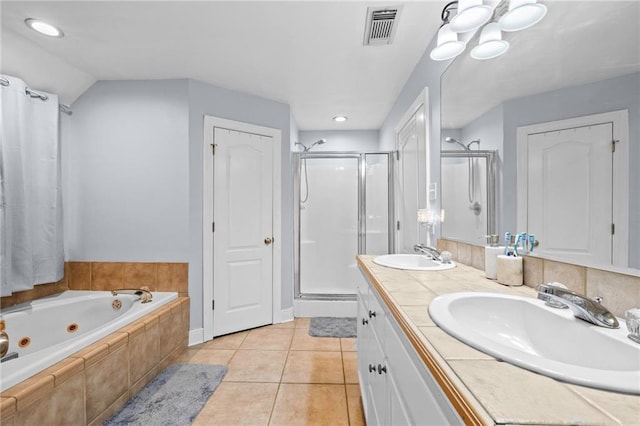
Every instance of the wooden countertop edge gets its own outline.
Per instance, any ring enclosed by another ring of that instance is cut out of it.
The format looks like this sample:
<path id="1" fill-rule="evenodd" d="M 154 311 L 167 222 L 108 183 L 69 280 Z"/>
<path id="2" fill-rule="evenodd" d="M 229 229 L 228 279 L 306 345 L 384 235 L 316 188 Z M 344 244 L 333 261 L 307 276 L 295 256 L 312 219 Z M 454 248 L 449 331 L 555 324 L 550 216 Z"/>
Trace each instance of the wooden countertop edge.
<path id="1" fill-rule="evenodd" d="M 478 407 L 478 402 L 469 400 L 454 382 L 458 378 L 452 379 L 447 372 L 442 366 L 443 360 L 438 361 L 439 355 L 434 356 L 424 344 L 418 333 L 403 315 L 398 307 L 378 280 L 370 271 L 362 258 L 358 256 L 357 261 L 361 269 L 378 292 L 412 345 L 431 373 L 451 403 L 466 425 L 493 425 L 494 423 L 482 408 Z"/>

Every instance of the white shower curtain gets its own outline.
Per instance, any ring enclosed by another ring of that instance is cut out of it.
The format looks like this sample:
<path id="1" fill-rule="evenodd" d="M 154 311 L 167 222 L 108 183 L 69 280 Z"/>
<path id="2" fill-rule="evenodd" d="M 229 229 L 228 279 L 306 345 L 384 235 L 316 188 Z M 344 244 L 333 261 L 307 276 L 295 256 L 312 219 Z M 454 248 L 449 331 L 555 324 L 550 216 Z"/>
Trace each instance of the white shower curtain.
<path id="1" fill-rule="evenodd" d="M 2 75 L 9 84 L 0 86 L 1 101 L 0 106 L 0 296 L 6 296 L 18 291 L 30 290 L 37 284 L 55 282 L 63 277 L 64 263 L 62 224 L 60 152 L 59 143 L 59 122 L 58 99 L 56 95 L 37 91 L 48 97 L 47 101 L 26 94 L 26 84 L 18 78 Z"/>

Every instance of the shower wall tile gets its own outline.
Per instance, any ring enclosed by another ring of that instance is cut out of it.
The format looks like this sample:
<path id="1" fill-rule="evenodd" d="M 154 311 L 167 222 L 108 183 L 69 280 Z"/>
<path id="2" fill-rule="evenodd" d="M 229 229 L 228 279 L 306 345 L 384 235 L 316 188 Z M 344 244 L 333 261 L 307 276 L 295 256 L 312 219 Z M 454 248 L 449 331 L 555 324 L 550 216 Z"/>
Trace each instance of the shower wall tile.
<path id="1" fill-rule="evenodd" d="M 116 262 L 93 262 L 91 265 L 91 290 L 113 290 L 121 288 L 124 288 L 124 263 Z"/>
<path id="2" fill-rule="evenodd" d="M 135 263 L 129 262 L 124 264 L 124 272 L 123 280 L 124 287 L 131 288 L 139 288 L 144 286 L 149 287 L 152 291 L 155 290 L 157 279 L 157 263 Z"/>
<path id="3" fill-rule="evenodd" d="M 72 261 L 65 262 L 64 276 L 59 282 L 37 285 L 31 290 L 15 293 L 0 299 L 0 308 L 6 308 L 13 305 L 30 301 L 69 290 L 90 290 L 99 291 L 112 290 L 120 288 L 138 288 L 146 285 L 153 291 L 175 291 L 184 297 L 188 297 L 188 263 L 125 262 L 94 262 Z"/>
<path id="4" fill-rule="evenodd" d="M 158 263 L 157 270 L 157 291 L 176 291 L 180 293 L 184 293 L 188 292 L 188 263 Z"/>
<path id="5" fill-rule="evenodd" d="M 68 276 L 69 288 L 73 290 L 89 290 L 91 287 L 91 262 L 68 262 L 69 267 L 68 270 Z"/>

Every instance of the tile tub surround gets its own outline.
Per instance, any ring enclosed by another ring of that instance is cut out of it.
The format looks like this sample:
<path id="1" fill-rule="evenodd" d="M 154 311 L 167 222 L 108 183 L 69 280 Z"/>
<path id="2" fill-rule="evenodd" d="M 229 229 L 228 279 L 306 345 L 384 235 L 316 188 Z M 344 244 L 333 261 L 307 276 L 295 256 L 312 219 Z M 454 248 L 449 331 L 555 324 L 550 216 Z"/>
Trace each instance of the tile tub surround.
<path id="1" fill-rule="evenodd" d="M 111 290 L 121 288 L 138 288 L 144 286 L 149 287 L 151 291 L 165 291 L 176 292 L 181 296 L 188 297 L 188 263 L 136 262 L 65 262 L 64 276 L 59 282 L 37 285 L 32 290 L 20 292 L 1 298 L 0 306 L 3 308 L 69 290 Z"/>
<path id="2" fill-rule="evenodd" d="M 623 317 L 626 310 L 640 306 L 640 276 L 636 276 L 613 272 L 551 260 L 528 256 L 524 255 L 524 285 L 533 288 L 542 283 L 558 281 L 562 283 L 574 292 L 592 297 L 598 296 L 603 298 L 603 304 L 618 317 Z M 437 245 L 438 249 L 451 251 L 453 255 L 453 260 L 480 270 L 484 270 L 484 246 L 477 246 L 439 238 Z"/>
<path id="3" fill-rule="evenodd" d="M 0 424 L 15 425 L 57 424 L 72 425 L 99 425 L 120 408 L 187 348 L 189 315 L 189 297 L 180 297 L 175 300 L 144 317 L 134 322 L 0 394 L 1 407 Z"/>
<path id="4" fill-rule="evenodd" d="M 640 425 L 640 396 L 629 395 L 599 390 L 561 382 L 497 360 L 460 342 L 437 327 L 428 316 L 428 306 L 431 300 L 441 294 L 462 291 L 476 291 L 493 292 L 532 297 L 537 293 L 530 287 L 507 287 L 485 278 L 483 271 L 461 264 L 455 269 L 433 273 L 396 270 L 376 265 L 372 262 L 373 256 L 358 256 L 358 265 L 379 293 L 422 359 L 437 379 L 456 408 L 465 411 L 470 424 L 545 424 L 564 425 L 573 424 L 596 425 Z"/>

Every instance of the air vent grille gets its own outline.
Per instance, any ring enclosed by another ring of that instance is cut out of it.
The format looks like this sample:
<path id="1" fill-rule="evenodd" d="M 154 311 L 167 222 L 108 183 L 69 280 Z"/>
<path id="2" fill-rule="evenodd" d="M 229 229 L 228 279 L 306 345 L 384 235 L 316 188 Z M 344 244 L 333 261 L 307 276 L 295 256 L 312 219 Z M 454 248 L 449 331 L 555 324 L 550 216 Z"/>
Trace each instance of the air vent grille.
<path id="1" fill-rule="evenodd" d="M 393 37 L 396 31 L 397 23 L 397 19 L 399 15 L 400 9 L 399 7 L 389 7 L 385 8 L 368 8 L 367 13 L 367 19 L 364 37 L 364 45 L 384 45 L 389 44 L 393 41 Z"/>

